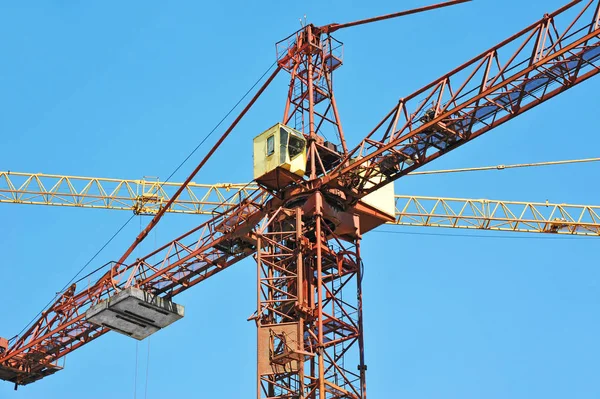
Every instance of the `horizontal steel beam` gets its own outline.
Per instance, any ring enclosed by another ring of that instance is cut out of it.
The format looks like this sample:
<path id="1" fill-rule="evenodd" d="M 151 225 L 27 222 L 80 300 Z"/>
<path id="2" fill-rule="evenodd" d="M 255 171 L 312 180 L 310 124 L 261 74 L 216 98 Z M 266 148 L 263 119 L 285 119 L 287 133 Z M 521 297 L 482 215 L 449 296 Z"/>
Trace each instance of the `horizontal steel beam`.
<path id="1" fill-rule="evenodd" d="M 600 236 L 600 206 L 506 201 L 486 199 L 474 199 L 396 195 L 396 225 L 476 229 L 505 231 Z M 30 204 L 132 211 L 137 214 L 155 214 L 181 184 L 156 180 L 134 180 L 8 172 L 0 172 L 0 203 Z M 190 183 L 181 197 L 175 201 L 168 212 L 175 213 L 203 215 L 214 215 L 238 204 L 258 187 L 254 184 L 234 184 L 230 183 L 202 184 Z"/>

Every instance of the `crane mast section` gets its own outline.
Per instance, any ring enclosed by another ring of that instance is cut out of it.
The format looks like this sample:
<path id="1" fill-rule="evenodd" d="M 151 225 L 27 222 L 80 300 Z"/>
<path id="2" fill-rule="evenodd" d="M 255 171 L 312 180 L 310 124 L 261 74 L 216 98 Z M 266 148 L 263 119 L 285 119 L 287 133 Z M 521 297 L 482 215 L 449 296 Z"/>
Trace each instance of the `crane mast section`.
<path id="1" fill-rule="evenodd" d="M 258 329 L 257 399 L 291 398 L 336 398 L 365 399 L 365 377 L 364 350 L 362 338 L 362 320 L 360 236 L 359 217 L 344 218 L 346 225 L 344 238 L 336 234 L 327 221 L 337 211 L 327 205 L 321 193 L 315 193 L 300 207 L 293 209 L 279 208 L 270 218 L 270 223 L 257 230 L 257 267 L 258 283 L 257 312 L 254 318 Z"/>
<path id="2" fill-rule="evenodd" d="M 351 151 L 345 161 L 321 179 L 321 184 L 344 191 L 350 204 L 355 201 L 466 143 L 597 74 L 600 70 L 600 0 L 573 1 L 554 13 L 545 15 L 541 20 L 407 97 L 400 99 L 398 103 L 356 148 Z"/>
<path id="3" fill-rule="evenodd" d="M 130 287 L 138 288 L 149 294 L 169 299 L 254 253 L 255 245 L 252 230 L 263 217 L 263 211 L 267 198 L 262 190 L 257 190 L 238 205 L 215 217 L 142 258 L 128 264 L 109 264 L 107 272 L 92 284 L 77 291 L 74 284 L 60 296 L 24 334 L 11 340 L 7 348 L 0 349 L 0 379 L 24 385 L 34 382 L 61 369 L 57 361 L 69 353 L 106 333 L 109 329 L 86 321 L 86 310 L 106 299 Z"/>

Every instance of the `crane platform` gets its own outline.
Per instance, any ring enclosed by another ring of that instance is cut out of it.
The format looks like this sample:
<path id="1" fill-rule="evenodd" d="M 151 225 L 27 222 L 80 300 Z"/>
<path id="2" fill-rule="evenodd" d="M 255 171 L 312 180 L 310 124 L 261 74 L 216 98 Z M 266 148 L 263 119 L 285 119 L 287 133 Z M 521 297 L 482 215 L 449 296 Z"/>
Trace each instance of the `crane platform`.
<path id="1" fill-rule="evenodd" d="M 142 340 L 161 329 L 184 317 L 184 307 L 168 300 L 151 294 L 135 287 L 130 287 L 92 307 L 86 312 L 86 320 L 95 324 L 106 327 L 112 330 L 139 340 Z"/>

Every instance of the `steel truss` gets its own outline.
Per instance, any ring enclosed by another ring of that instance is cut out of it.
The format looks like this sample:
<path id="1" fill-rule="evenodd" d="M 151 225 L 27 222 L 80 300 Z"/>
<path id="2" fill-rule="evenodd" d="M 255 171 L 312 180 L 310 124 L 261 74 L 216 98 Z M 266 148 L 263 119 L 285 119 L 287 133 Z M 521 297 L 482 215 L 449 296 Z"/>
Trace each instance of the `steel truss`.
<path id="1" fill-rule="evenodd" d="M 395 195 L 395 221 L 387 223 L 405 226 L 425 226 L 523 232 L 600 236 L 600 206 L 479 199 Z M 171 199 L 172 191 L 180 187 L 181 183 L 166 183 L 159 181 L 112 179 L 93 177 L 69 176 L 12 172 L 0 172 L 0 202 L 16 204 L 47 205 L 131 211 L 143 215 L 154 215 Z M 183 193 L 166 212 L 199 215 L 214 215 L 240 203 L 259 187 L 255 184 L 219 183 L 214 185 L 189 183 Z"/>
<path id="2" fill-rule="evenodd" d="M 352 202 L 428 163 L 586 80 L 600 72 L 600 4 L 597 0 L 573 1 L 466 63 L 399 101 L 358 146 L 349 153 L 347 158 L 358 157 L 357 161 L 351 164 L 342 162 L 334 171 L 322 179 L 322 184 L 335 186 L 345 191 Z M 385 179 L 379 177 L 383 172 Z"/>
<path id="3" fill-rule="evenodd" d="M 10 341 L 10 350 L 0 353 L 0 378 L 21 385 L 32 383 L 61 369 L 57 361 L 69 353 L 106 333 L 109 329 L 85 321 L 85 313 L 90 307 L 128 287 L 136 287 L 168 299 L 188 289 L 254 253 L 256 244 L 251 231 L 262 217 L 261 211 L 265 205 L 265 194 L 258 190 L 240 204 L 213 218 L 144 257 L 128 264 L 111 263 L 104 274 L 89 286 L 76 290 L 76 283 L 60 296 L 26 332 Z"/>
<path id="4" fill-rule="evenodd" d="M 362 334 L 361 273 L 359 226 L 355 225 L 355 238 L 349 241 L 340 238 L 330 229 L 323 211 L 322 196 L 318 194 L 309 201 L 310 208 L 280 209 L 271 215 L 268 223 L 257 232 L 258 298 L 258 310 L 255 318 L 258 330 L 258 398 L 364 398 L 366 389 Z"/>
<path id="5" fill-rule="evenodd" d="M 600 236 L 600 206 L 593 206 L 566 204 L 506 201 L 479 199 L 448 198 L 396 195 L 396 215 L 394 224 L 405 226 L 439 227 L 532 233 L 541 233 L 590 236 Z"/>
<path id="6" fill-rule="evenodd" d="M 150 178 L 136 180 L 132 179 L 116 179 L 100 177 L 91 177 L 0 171 L 0 203 L 43 205 L 123 210 L 131 211 L 137 214 L 155 214 L 166 205 L 183 183 L 166 182 Z M 189 183 L 167 211 L 171 213 L 200 214 L 213 214 L 225 211 L 229 207 L 237 204 L 258 188 L 255 184 L 237 184 L 227 183 L 205 184 Z"/>

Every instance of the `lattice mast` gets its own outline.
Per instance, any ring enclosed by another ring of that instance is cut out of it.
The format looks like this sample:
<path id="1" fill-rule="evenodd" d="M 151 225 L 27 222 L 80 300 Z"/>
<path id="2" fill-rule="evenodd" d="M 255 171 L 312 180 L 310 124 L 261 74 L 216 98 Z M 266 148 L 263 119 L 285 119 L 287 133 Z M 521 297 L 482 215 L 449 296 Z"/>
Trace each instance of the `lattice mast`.
<path id="1" fill-rule="evenodd" d="M 281 178 L 275 185 L 270 179 L 262 182 L 269 188 L 278 188 L 280 197 L 284 199 L 282 206 L 270 214 L 268 221 L 257 233 L 258 310 L 255 318 L 258 329 L 258 357 L 257 398 L 366 398 L 366 370 L 363 345 L 360 242 L 362 232 L 390 220 L 374 209 L 363 208 L 359 212 L 353 207 L 343 210 L 339 205 L 343 200 L 337 191 L 312 191 L 313 183 L 339 165 L 349 155 L 333 88 L 333 72 L 343 64 L 343 44 L 331 36 L 332 31 L 342 28 L 458 3 L 458 1 L 342 25 L 335 24 L 319 27 L 309 24 L 276 45 L 278 65 L 291 75 L 282 124 L 303 133 L 307 143 L 307 161 L 304 176 L 282 188 Z M 361 219 L 370 221 L 361 230 Z M 307 189 L 312 192 L 298 194 Z"/>
<path id="2" fill-rule="evenodd" d="M 258 398 L 361 398 L 365 397 L 365 373 L 362 334 L 362 315 L 360 277 L 361 268 L 358 217 L 349 217 L 348 228 L 354 231 L 342 237 L 330 227 L 331 207 L 325 203 L 320 193 L 314 193 L 301 207 L 277 209 L 258 233 L 256 261 L 258 265 L 258 311 L 256 317 L 258 332 Z"/>
<path id="3" fill-rule="evenodd" d="M 290 81 L 283 119 L 283 124 L 291 127 L 305 134 L 308 139 L 308 157 L 307 174 L 312 180 L 329 169 L 328 162 L 339 159 L 339 153 L 347 154 L 347 147 L 333 90 L 333 71 L 343 64 L 343 44 L 335 39 L 322 28 L 310 24 L 276 44 L 278 66 L 290 73 Z M 327 134 L 332 135 L 331 141 L 326 139 Z"/>
<path id="4" fill-rule="evenodd" d="M 258 334 L 257 398 L 323 398 L 330 397 L 365 398 L 365 381 L 360 302 L 357 296 L 360 284 L 356 277 L 360 270 L 358 226 L 354 226 L 352 238 L 347 241 L 341 240 L 327 226 L 321 193 L 297 198 L 285 187 L 281 196 L 294 199 L 273 212 L 257 234 L 257 250 L 258 298 L 256 320 Z M 302 133 L 307 140 L 307 161 L 305 175 L 312 182 L 336 165 L 347 152 L 346 144 L 333 91 L 332 72 L 342 64 L 342 44 L 311 23 L 276 45 L 279 66 L 290 73 L 290 82 L 282 123 Z M 327 129 L 334 132 L 336 143 L 323 139 Z"/>

